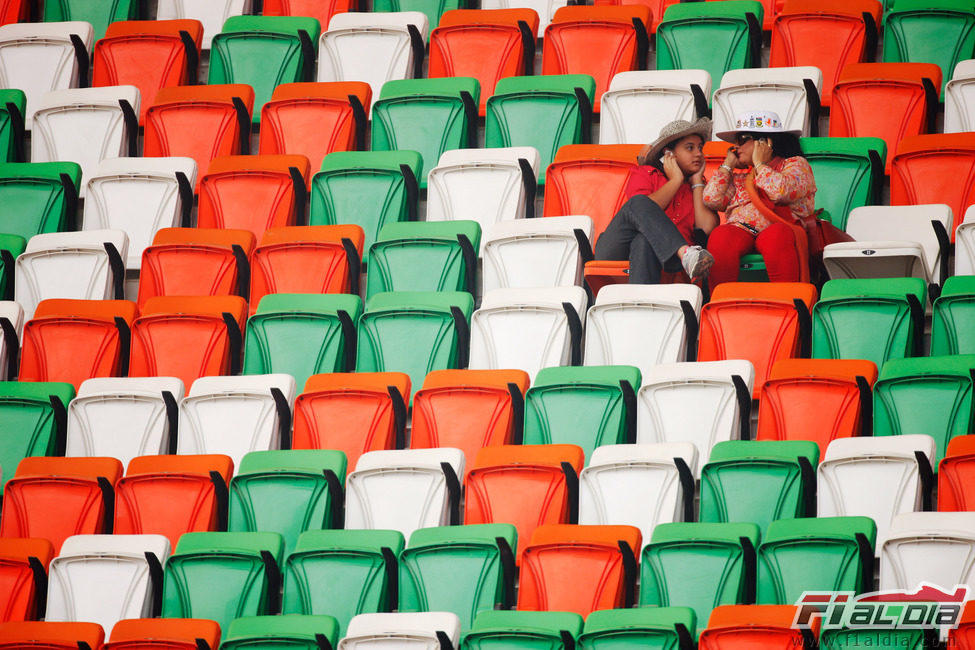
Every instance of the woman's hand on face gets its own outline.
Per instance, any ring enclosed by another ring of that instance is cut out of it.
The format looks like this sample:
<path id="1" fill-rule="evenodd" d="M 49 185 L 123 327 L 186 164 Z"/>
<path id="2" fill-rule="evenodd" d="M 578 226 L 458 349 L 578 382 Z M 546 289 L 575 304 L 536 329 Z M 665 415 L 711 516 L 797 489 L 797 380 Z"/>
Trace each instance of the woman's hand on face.
<path id="1" fill-rule="evenodd" d="M 767 163 L 772 157 L 772 148 L 767 139 L 755 139 L 752 155 L 753 165 L 756 167 Z"/>
<path id="2" fill-rule="evenodd" d="M 663 155 L 662 159 L 663 165 L 663 169 L 668 179 L 672 181 L 677 180 L 683 182 L 684 179 L 684 175 L 672 151 L 666 150 Z"/>
<path id="3" fill-rule="evenodd" d="M 732 169 L 734 169 L 738 166 L 739 162 L 738 153 L 737 147 L 733 146 L 728 149 L 723 165 L 726 165 Z"/>

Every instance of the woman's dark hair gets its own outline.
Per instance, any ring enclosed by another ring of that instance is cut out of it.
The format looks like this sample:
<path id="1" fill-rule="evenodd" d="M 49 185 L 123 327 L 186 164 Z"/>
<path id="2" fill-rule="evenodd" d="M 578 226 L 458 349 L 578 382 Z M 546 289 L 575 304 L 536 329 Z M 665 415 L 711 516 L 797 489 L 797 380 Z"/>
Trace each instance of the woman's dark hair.
<path id="1" fill-rule="evenodd" d="M 773 155 L 783 158 L 800 157 L 805 157 L 800 145 L 799 136 L 788 133 L 776 133 L 768 135 L 772 145 Z"/>

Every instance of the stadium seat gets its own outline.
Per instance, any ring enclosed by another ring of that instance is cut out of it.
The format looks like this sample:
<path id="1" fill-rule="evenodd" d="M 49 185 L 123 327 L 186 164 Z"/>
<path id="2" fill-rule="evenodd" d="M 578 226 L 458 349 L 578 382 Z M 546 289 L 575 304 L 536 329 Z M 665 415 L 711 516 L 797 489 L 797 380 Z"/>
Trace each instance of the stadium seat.
<path id="1" fill-rule="evenodd" d="M 42 647 L 51 650 L 76 650 L 80 643 L 89 648 L 101 648 L 105 636 L 100 624 L 89 622 L 44 622 L 28 621 L 26 622 L 13 622 L 0 624 L 0 647 L 4 650 L 19 650 L 25 648 Z"/>
<path id="2" fill-rule="evenodd" d="M 975 280 L 966 275 L 955 275 L 946 281 L 942 288 L 941 294 L 934 302 L 930 338 L 931 343 L 930 356 L 937 356 L 975 353 L 975 342 L 969 334 L 970 330 L 965 326 L 969 309 L 975 294 Z M 958 249 L 962 249 L 962 241 L 959 240 Z"/>
<path id="3" fill-rule="evenodd" d="M 72 622 L 90 621 L 100 624 L 103 629 L 110 630 L 119 620 L 148 617 L 159 611 L 162 586 L 162 567 L 170 554 L 170 544 L 166 537 L 159 535 L 102 535 L 80 534 L 66 538 L 59 554 L 51 562 L 49 570 L 49 587 L 45 620 Z"/>
<path id="4" fill-rule="evenodd" d="M 0 623 L 35 620 L 40 616 L 44 609 L 46 601 L 46 590 L 48 582 L 48 567 L 54 555 L 53 547 L 48 540 L 40 538 L 0 538 L 0 591 L 3 595 L 0 599 Z"/>
<path id="5" fill-rule="evenodd" d="M 975 166 L 975 134 L 954 134 L 933 134 L 905 137 L 900 140 L 891 163 L 891 205 L 948 204 L 955 216 L 954 224 L 949 224 L 949 235 L 961 223 L 967 207 L 975 202 L 975 194 L 966 188 L 975 180 L 975 174 L 971 171 Z M 952 175 L 957 182 L 948 184 L 943 180 L 946 175 Z M 975 9 L 973 9 L 973 21 L 975 21 Z"/>
<path id="6" fill-rule="evenodd" d="M 459 291 L 435 292 L 389 292 L 376 294 L 367 301 L 365 310 L 358 322 L 356 372 L 403 372 L 410 376 L 411 385 L 419 386 L 427 373 L 433 370 L 466 367 L 469 354 L 469 331 L 473 306 L 471 294 Z"/>
<path id="7" fill-rule="evenodd" d="M 208 73 L 208 84 L 245 84 L 254 88 L 255 98 L 253 121 L 259 123 L 262 106 L 271 99 L 274 88 L 281 83 L 312 81 L 314 76 L 314 64 L 321 27 L 316 19 L 305 17 L 231 16 L 224 23 L 219 33 L 212 36 Z"/>
<path id="8" fill-rule="evenodd" d="M 822 517 L 855 516 L 869 517 L 877 524 L 877 539 L 885 539 L 892 518 L 899 513 L 930 509 L 933 484 L 932 468 L 935 455 L 935 442 L 931 436 L 922 434 L 905 434 L 896 436 L 846 438 L 834 440 L 826 450 L 818 469 L 818 515 Z"/>
<path id="9" fill-rule="evenodd" d="M 760 537 L 759 527 L 753 523 L 659 523 L 643 548 L 641 557 L 640 606 L 668 607 L 678 605 L 692 608 L 698 620 L 705 621 L 716 606 L 754 602 L 756 554 Z"/>
<path id="10" fill-rule="evenodd" d="M 137 313 L 134 303 L 118 300 L 78 300 L 52 299 L 40 302 L 33 318 L 24 325 L 23 343 L 20 358 L 19 381 L 53 381 L 70 383 L 77 389 L 82 382 L 93 377 L 126 377 L 130 352 L 130 332 Z"/>
<path id="11" fill-rule="evenodd" d="M 300 534 L 295 550 L 289 554 L 283 570 L 284 578 L 283 614 L 323 614 L 327 612 L 336 618 L 343 635 L 352 617 L 362 613 L 392 611 L 396 606 L 397 596 L 398 558 L 405 545 L 403 534 L 393 530 L 313 530 Z M 342 588 L 320 589 L 321 584 L 341 584 Z"/>
<path id="12" fill-rule="evenodd" d="M 369 250 L 366 300 L 382 292 L 399 291 L 427 292 L 448 291 L 465 291 L 472 294 L 476 292 L 477 259 L 481 241 L 481 230 L 478 222 L 467 220 L 457 220 L 446 222 L 392 222 L 384 225 Z"/>
<path id="13" fill-rule="evenodd" d="M 195 83 L 198 77 L 203 26 L 198 20 L 133 20 L 125 18 L 101 28 L 105 36 L 98 39 L 92 56 L 92 87 L 127 85 L 137 86 L 142 98 L 139 122 L 144 122 L 148 106 L 161 88 Z"/>
<path id="14" fill-rule="evenodd" d="M 816 286 L 805 283 L 726 283 L 716 288 L 709 303 L 701 309 L 699 361 L 711 361 L 733 359 L 746 359 L 751 361 L 755 370 L 753 397 L 758 400 L 761 389 L 774 363 L 780 359 L 795 358 L 806 355 L 809 333 L 809 314 L 816 299 Z"/>
<path id="15" fill-rule="evenodd" d="M 204 50 L 210 50 L 212 37 L 220 32 L 222 26 L 229 17 L 237 15 L 246 15 L 252 8 L 253 0 L 228 0 L 227 2 L 215 4 L 194 2 L 194 0 L 158 0 L 156 20 L 191 19 L 199 20 L 203 26 L 203 39 L 202 46 Z"/>
<path id="16" fill-rule="evenodd" d="M 518 370 L 436 370 L 427 374 L 421 388 L 414 394 L 410 446 L 415 449 L 422 448 L 452 447 L 462 449 L 466 459 L 473 460 L 482 447 L 514 444 L 522 440 L 524 395 L 530 382 L 526 372 Z"/>
<path id="17" fill-rule="evenodd" d="M 509 607 L 514 604 L 516 575 L 513 551 L 516 547 L 516 529 L 511 524 L 481 524 L 464 526 L 450 526 L 419 529 L 411 535 L 406 549 L 401 552 L 399 564 L 399 612 L 443 611 L 455 613 L 461 621 L 461 630 L 469 630 L 480 612 Z"/>
<path id="18" fill-rule="evenodd" d="M 975 483 L 972 479 L 972 461 L 975 456 L 975 436 L 969 435 L 955 437 L 948 442 L 947 449 L 938 468 L 938 510 L 942 512 L 961 511 L 971 511 L 972 500 L 975 495 Z"/>
<path id="19" fill-rule="evenodd" d="M 316 374 L 349 371 L 354 370 L 355 334 L 355 323 L 362 311 L 362 302 L 358 296 L 336 295 L 274 294 L 262 298 L 257 310 L 248 320 L 244 351 L 243 374 L 286 373 L 292 375 L 298 387 L 304 386 L 309 377 Z"/>
<path id="20" fill-rule="evenodd" d="M 517 368 L 526 371 L 533 379 L 541 368 L 568 365 L 581 365 L 582 320 L 585 315 L 586 295 L 582 288 L 573 286 L 542 289 L 496 289 L 484 295 L 480 307 L 471 317 L 471 332 L 470 367 L 476 369 Z"/>
<path id="21" fill-rule="evenodd" d="M 822 71 L 814 66 L 776 67 L 757 69 L 734 69 L 726 71 L 720 81 L 720 86 L 713 92 L 714 133 L 734 130 L 738 114 L 760 105 L 778 114 L 782 120 L 783 129 L 800 131 L 802 136 L 817 136 L 818 132 L 820 93 L 823 83 Z"/>
<path id="22" fill-rule="evenodd" d="M 87 81 L 89 56 L 92 46 L 94 33 L 91 24 L 83 21 L 70 22 L 7 24 L 0 26 L 0 67 L 6 88 L 14 88 L 22 90 L 26 96 L 25 125 L 28 130 L 32 127 L 34 113 L 38 108 L 41 97 L 52 91 L 81 87 Z"/>
<path id="23" fill-rule="evenodd" d="M 785 0 L 773 22 L 769 55 L 769 66 L 817 66 L 823 73 L 822 106 L 831 106 L 834 88 L 847 64 L 874 60 L 883 3 L 872 0 Z"/>
<path id="24" fill-rule="evenodd" d="M 332 17 L 336 14 L 353 10 L 358 4 L 352 0 L 264 0 L 261 13 L 266 16 L 306 16 L 316 18 L 324 28 Z"/>
<path id="25" fill-rule="evenodd" d="M 751 363 L 744 360 L 676 363 L 660 363 L 649 369 L 638 392 L 637 439 L 638 443 L 692 442 L 698 450 L 702 462 L 692 469 L 697 477 L 704 459 L 708 458 L 714 445 L 723 441 L 749 438 L 752 387 L 755 373 Z"/>
<path id="26" fill-rule="evenodd" d="M 427 39 L 429 20 L 422 11 L 383 12 L 350 12 L 337 13 L 330 20 L 320 39 L 317 81 L 363 81 L 370 85 L 374 102 L 380 96 L 381 88 L 387 81 L 423 77 L 424 45 Z"/>
<path id="27" fill-rule="evenodd" d="M 65 539 L 76 534 L 111 533 L 112 519 L 113 487 L 122 473 L 122 467 L 117 459 L 106 457 L 65 458 L 30 457 L 20 461 L 12 478 L 7 481 L 4 495 L 2 516 L 0 520 L 0 537 L 37 537 L 49 539 L 58 554 Z"/>
<path id="28" fill-rule="evenodd" d="M 523 219 L 492 224 L 486 229 L 482 243 L 482 288 L 484 293 L 498 288 L 539 288 L 581 285 L 583 264 L 591 259 L 593 228 L 592 219 L 584 215 Z"/>
<path id="29" fill-rule="evenodd" d="M 66 408 L 76 393 L 72 384 L 59 382 L 28 382 L 6 381 L 0 383 L 0 449 L 0 467 L 6 467 L 0 487 L 13 477 L 18 464 L 27 456 L 59 456 L 64 448 L 66 433 Z"/>
<path id="30" fill-rule="evenodd" d="M 640 371 L 634 366 L 607 366 L 554 367 L 541 369 L 525 396 L 524 444 L 571 444 L 580 446 L 588 459 L 597 447 L 635 442 L 636 433 L 636 391 L 641 383 Z"/>
<path id="31" fill-rule="evenodd" d="M 120 0 L 109 5 L 102 6 L 94 5 L 78 0 L 47 0 L 43 5 L 42 20 L 49 22 L 68 21 L 83 21 L 93 24 L 96 39 L 105 36 L 107 26 L 117 21 L 133 20 L 146 17 L 141 14 L 141 4 L 136 0 Z"/>
<path id="32" fill-rule="evenodd" d="M 23 336 L 24 320 L 22 307 L 14 301 L 0 301 L 0 381 L 12 381 L 16 379 L 19 369 L 19 363 L 20 347 Z"/>
<path id="33" fill-rule="evenodd" d="M 699 650 L 735 650 L 770 646 L 809 649 L 817 647 L 818 618 L 812 628 L 800 629 L 793 624 L 798 614 L 798 605 L 726 605 L 715 608 L 710 617 L 706 627 L 699 626 L 700 635 L 698 646 Z"/>
<path id="34" fill-rule="evenodd" d="M 518 610 L 572 611 L 586 617 L 595 610 L 631 607 L 636 598 L 637 566 L 636 554 L 641 546 L 640 530 L 631 526 L 592 526 L 557 524 L 549 524 L 536 527 L 522 553 L 522 570 L 518 593 Z"/>
<path id="35" fill-rule="evenodd" d="M 938 89 L 941 85 L 941 72 L 937 65 L 926 63 L 850 63 L 843 68 L 834 88 L 828 135 L 832 137 L 877 137 L 883 139 L 887 146 L 886 172 L 890 173 L 892 158 L 899 142 L 906 136 L 934 132 L 934 120 L 937 113 Z"/>
<path id="36" fill-rule="evenodd" d="M 680 119 L 690 121 L 707 115 L 712 83 L 709 73 L 704 69 L 622 71 L 613 76 L 608 88 L 601 97 L 601 106 L 599 144 L 644 144 L 655 141 L 662 127 L 672 121 Z"/>
<path id="37" fill-rule="evenodd" d="M 580 475 L 579 523 L 586 525 L 629 525 L 640 529 L 642 538 L 649 540 L 654 529 L 659 524 L 693 519 L 693 495 L 694 473 L 697 466 L 697 451 L 692 443 L 627 444 L 604 445 L 593 450 L 588 463 Z"/>
<path id="38" fill-rule="evenodd" d="M 631 364 L 639 368 L 644 378 L 658 364 L 696 360 L 697 333 L 702 297 L 701 289 L 695 285 L 683 284 L 648 286 L 620 284 L 606 287 L 597 294 L 595 304 L 588 309 L 585 348 L 585 365 Z"/>
<path id="39" fill-rule="evenodd" d="M 849 213 L 855 208 L 880 203 L 880 192 L 883 185 L 883 174 L 886 157 L 886 145 L 881 138 L 800 138 L 800 145 L 812 169 L 817 182 L 816 207 L 824 210 L 823 219 L 827 214 L 831 223 L 840 229 L 845 230 Z"/>
<path id="40" fill-rule="evenodd" d="M 126 466 L 137 456 L 168 453 L 175 444 L 178 421 L 177 405 L 184 395 L 184 385 L 174 377 L 126 377 L 122 378 L 92 378 L 81 383 L 76 396 L 68 406 L 66 456 L 111 456 L 117 458 Z"/>
<path id="41" fill-rule="evenodd" d="M 156 232 L 151 245 L 143 250 L 137 304 L 144 306 L 147 300 L 160 296 L 240 296 L 246 299 L 249 289 L 250 266 L 248 261 L 254 249 L 255 239 L 251 231 L 243 229 L 203 228 L 164 228 Z"/>
<path id="42" fill-rule="evenodd" d="M 347 477 L 345 524 L 346 529 L 381 529 L 398 530 L 408 539 L 416 529 L 438 526 L 456 525 L 460 523 L 461 486 L 459 477 L 464 475 L 465 459 L 461 450 L 452 448 L 408 449 L 368 451 L 359 456 L 354 470 Z"/>
<path id="43" fill-rule="evenodd" d="M 31 17 L 32 5 L 26 0 L 10 0 L 3 3 L 2 7 L 0 7 L 0 25 L 12 23 L 23 22 Z"/>
<path id="44" fill-rule="evenodd" d="M 426 648 L 447 647 L 457 647 L 460 635 L 460 621 L 456 615 L 448 612 L 424 612 L 422 613 L 377 613 L 357 615 L 350 621 L 347 632 L 341 643 L 342 650 L 421 650 Z"/>
<path id="45" fill-rule="evenodd" d="M 364 82 L 352 81 L 327 83 L 311 82 L 281 83 L 274 89 L 270 99 L 263 107 L 262 122 L 263 126 L 260 133 L 259 153 L 269 155 L 298 154 L 307 157 L 313 170 L 319 168 L 324 157 L 334 151 L 364 150 L 368 114 L 372 98 L 371 88 Z"/>
<path id="46" fill-rule="evenodd" d="M 266 644 L 295 649 L 318 650 L 323 647 L 334 647 L 338 642 L 338 622 L 334 617 L 325 615 L 246 616 L 234 619 L 229 626 L 220 647 L 227 650 L 236 650 Z"/>
<path id="47" fill-rule="evenodd" d="M 414 151 L 385 151 L 381 152 L 335 152 L 325 157 L 321 169 L 312 179 L 309 224 L 315 225 L 354 224 L 362 226 L 365 236 L 363 247 L 368 251 L 384 224 L 397 221 L 416 220 L 418 212 L 418 180 L 422 164 L 420 155 Z"/>
<path id="48" fill-rule="evenodd" d="M 592 107 L 595 96 L 595 81 L 590 75 L 566 75 L 553 75 L 510 77 L 499 80 L 494 93 L 487 101 L 485 123 L 485 147 L 531 146 L 538 150 L 540 155 L 538 183 L 544 186 L 547 168 L 562 145 L 590 142 Z"/>
<path id="49" fill-rule="evenodd" d="M 380 0 L 372 5 L 372 12 L 423 12 L 431 29 L 439 24 L 444 13 L 467 6 L 459 0 Z"/>
<path id="50" fill-rule="evenodd" d="M 975 64 L 972 59 L 966 59 L 957 63 L 950 78 L 945 85 L 943 94 L 944 106 L 944 133 L 954 133 L 970 131 L 975 127 L 975 114 L 972 109 L 972 92 L 975 87 L 972 82 L 975 78 Z"/>
<path id="51" fill-rule="evenodd" d="M 830 592 L 835 591 L 862 593 L 873 590 L 873 566 L 877 527 L 870 517 L 821 517 L 773 521 L 769 524 L 758 550 L 756 603 L 788 605 L 798 602 L 806 591 Z"/>
<path id="52" fill-rule="evenodd" d="M 975 275 L 975 226 L 971 225 L 975 222 L 975 208 L 969 206 L 965 211 L 962 223 L 956 227 L 954 235 L 956 242 L 954 273 L 958 276 Z"/>
<path id="53" fill-rule="evenodd" d="M 280 602 L 280 567 L 283 561 L 283 540 L 279 534 L 271 532 L 232 533 L 228 532 L 192 532 L 182 536 L 165 566 L 162 617 L 185 617 L 214 619 L 224 631 L 232 620 L 239 617 L 277 613 Z"/>
<path id="54" fill-rule="evenodd" d="M 578 492 L 578 476 L 583 467 L 584 456 L 581 448 L 571 445 L 511 445 L 481 448 L 470 467 L 465 483 L 465 524 L 508 523 L 515 525 L 520 543 L 516 552 L 519 563 L 524 549 L 537 527 L 544 524 L 573 523 L 577 522 Z"/>
<path id="55" fill-rule="evenodd" d="M 504 648 L 510 650 L 568 650 L 575 647 L 575 640 L 583 631 L 583 618 L 578 614 L 570 612 L 532 611 L 509 611 L 494 610 L 482 612 L 478 615 L 471 630 L 465 633 L 460 649 L 465 650 L 491 650 Z"/>
<path id="56" fill-rule="evenodd" d="M 0 162 L 22 162 L 26 161 L 25 140 L 25 123 L 26 95 L 21 89 L 2 89 L 0 93 Z"/>
<path id="57" fill-rule="evenodd" d="M 437 27 L 430 34 L 429 78 L 475 77 L 480 85 L 479 115 L 484 116 L 487 98 L 493 94 L 499 78 L 534 74 L 535 35 L 539 30 L 539 17 L 535 11 L 527 8 L 486 9 L 452 9 L 444 12 Z"/>
<path id="58" fill-rule="evenodd" d="M 247 309 L 245 300 L 237 296 L 193 297 L 173 297 L 165 296 L 148 299 L 132 327 L 132 348 L 129 370 L 130 376 L 172 376 L 180 378 L 186 387 L 201 376 L 235 374 L 239 371 L 243 326 Z"/>
<path id="59" fill-rule="evenodd" d="M 954 512 L 910 512 L 897 515 L 892 522 L 888 536 L 878 548 L 880 560 L 880 589 L 910 592 L 916 591 L 921 581 L 936 585 L 953 585 L 942 589 L 948 590 L 957 585 L 966 586 L 970 591 L 973 587 L 970 568 L 964 560 L 971 555 L 975 542 L 975 529 L 970 513 Z"/>
<path id="60" fill-rule="evenodd" d="M 226 529 L 227 513 L 227 488 L 233 469 L 233 461 L 228 455 L 215 454 L 211 455 L 150 455 L 133 458 L 129 463 L 125 476 L 118 481 L 116 492 L 115 534 L 157 534 L 167 536 L 173 549 L 183 533 L 222 530 Z"/>
<path id="61" fill-rule="evenodd" d="M 819 450 L 816 443 L 807 441 L 732 441 L 718 442 L 712 449 L 708 462 L 703 466 L 701 474 L 700 522 L 736 522 L 747 521 L 756 523 L 764 532 L 772 521 L 784 518 L 812 516 L 815 509 L 815 470 L 819 460 Z"/>
<path id="62" fill-rule="evenodd" d="M 16 235 L 28 240 L 36 234 L 58 232 L 74 229 L 76 221 L 77 201 L 82 171 L 77 162 L 0 163 L 0 198 L 9 210 L 4 220 L 3 232 L 8 235 Z"/>
<path id="63" fill-rule="evenodd" d="M 728 70 L 755 67 L 760 61 L 761 34 L 764 12 L 761 3 L 753 0 L 730 0 L 707 5 L 687 4 L 675 4 L 667 8 L 657 27 L 657 55 L 656 66 L 657 70 L 704 69 L 708 71 L 712 80 L 720 80 Z"/>
<path id="64" fill-rule="evenodd" d="M 226 454 L 234 460 L 234 466 L 240 468 L 243 456 L 252 451 L 290 448 L 290 436 L 292 413 L 296 390 L 295 380 L 291 375 L 282 374 L 202 377 L 193 381 L 187 394 L 180 403 L 179 434 L 176 454 L 196 454 L 217 453 Z"/>
<path id="65" fill-rule="evenodd" d="M 252 266 L 250 295 L 251 313 L 255 312 L 260 300 L 266 295 L 281 293 L 309 294 L 344 293 L 358 294 L 360 264 L 364 234 L 362 229 L 355 225 L 332 225 L 328 226 L 287 226 L 268 228 L 261 236 L 252 257 Z"/>
<path id="66" fill-rule="evenodd" d="M 125 265 L 127 269 L 141 269 L 143 250 L 152 243 L 156 233 L 163 228 L 183 226 L 188 228 L 193 204 L 193 188 L 196 182 L 197 171 L 194 159 L 182 157 L 162 158 L 108 158 L 102 161 L 86 181 L 87 191 L 82 222 L 82 230 L 116 229 L 125 231 L 129 239 L 128 253 Z M 141 206 L 137 212 L 132 209 L 133 204 Z"/>
<path id="67" fill-rule="evenodd" d="M 26 249 L 26 239 L 18 235 L 0 234 L 0 298 L 11 302 L 14 294 L 15 260 Z"/>
<path id="68" fill-rule="evenodd" d="M 873 361 L 880 369 L 888 359 L 920 355 L 923 332 L 924 307 L 927 299 L 927 286 L 923 280 L 916 278 L 888 278 L 883 279 L 849 280 L 845 279 L 831 280 L 824 285 L 820 298 L 812 312 L 812 358 L 828 359 L 864 359 Z"/>
<path id="69" fill-rule="evenodd" d="M 635 168 L 637 156 L 640 148 L 636 145 L 577 145 L 560 147 L 548 170 L 549 186 L 545 196 L 544 215 L 549 216 L 580 214 L 590 216 L 594 223 L 594 244 L 629 197 L 625 193 L 630 173 Z"/>
<path id="70" fill-rule="evenodd" d="M 235 532 L 271 531 L 280 533 L 284 539 L 286 554 L 295 549 L 300 534 L 306 530 L 325 528 L 337 528 L 342 522 L 341 509 L 344 499 L 342 488 L 346 472 L 346 459 L 342 452 L 330 450 L 272 450 L 250 452 L 244 455 L 230 484 L 228 531 Z"/>
<path id="71" fill-rule="evenodd" d="M 828 445 L 836 439 L 870 434 L 872 430 L 872 388 L 877 379 L 878 369 L 872 362 L 859 360 L 783 359 L 774 364 L 761 391 L 756 440 L 811 440 L 819 445 L 821 458 L 826 452 Z"/>
<path id="72" fill-rule="evenodd" d="M 138 117 L 140 106 L 139 90 L 134 86 L 111 86 L 96 88 L 79 88 L 55 91 L 40 96 L 34 104 L 31 146 L 31 161 L 36 162 L 73 161 L 81 166 L 83 178 L 91 177 L 100 162 L 106 158 L 137 155 Z M 87 189 L 82 184 L 79 194 L 84 197 Z"/>
<path id="73" fill-rule="evenodd" d="M 670 608 L 641 608 L 625 610 L 600 610 L 592 612 L 587 618 L 583 633 L 578 639 L 579 650 L 595 650 L 616 645 L 621 648 L 658 647 L 668 647 L 693 644 L 696 618 L 692 609 L 685 607 L 674 607 Z"/>
<path id="74" fill-rule="evenodd" d="M 348 460 L 348 467 L 354 468 L 361 454 L 368 451 L 403 448 L 406 440 L 405 433 L 407 410 L 410 398 L 410 377 L 402 372 L 353 372 L 315 375 L 309 378 L 295 403 L 293 449 L 330 449 L 344 451 Z"/>
<path id="75" fill-rule="evenodd" d="M 249 153 L 250 120 L 254 105 L 254 91 L 247 85 L 235 84 L 219 86 L 183 86 L 163 88 L 157 94 L 146 112 L 143 155 L 147 157 L 174 156 L 191 157 L 196 161 L 199 179 L 208 171 L 211 161 L 214 157 Z"/>
<path id="76" fill-rule="evenodd" d="M 160 650 L 212 650 L 219 646 L 220 634 L 220 626 L 214 621 L 203 619 L 143 618 L 120 621 L 112 628 L 108 643 L 103 646 L 106 650 L 137 650 L 149 645 Z"/>

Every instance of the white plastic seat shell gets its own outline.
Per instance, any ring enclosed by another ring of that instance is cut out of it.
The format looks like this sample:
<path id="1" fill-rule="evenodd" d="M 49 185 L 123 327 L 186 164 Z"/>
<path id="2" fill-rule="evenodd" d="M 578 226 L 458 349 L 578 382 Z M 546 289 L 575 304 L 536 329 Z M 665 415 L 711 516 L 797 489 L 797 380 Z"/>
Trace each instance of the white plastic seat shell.
<path id="1" fill-rule="evenodd" d="M 692 86 L 697 86 L 705 99 L 710 98 L 712 81 L 708 71 L 701 69 L 629 71 L 618 72 L 612 79 L 608 90 L 601 97 L 599 144 L 645 144 L 656 140 L 663 126 L 674 120 L 696 121 L 697 115 Z"/>
<path id="2" fill-rule="evenodd" d="M 358 614 L 350 620 L 345 637 L 339 641 L 337 650 L 438 650 L 442 648 L 436 632 L 445 633 L 453 648 L 459 647 L 460 621 L 456 614 L 444 612 L 400 612 L 396 613 L 376 613 Z"/>
<path id="3" fill-rule="evenodd" d="M 592 218 L 584 215 L 571 215 L 538 219 L 526 219 L 496 223 L 486 227 L 482 239 L 482 272 L 483 292 L 504 288 L 542 288 L 564 286 L 581 286 L 583 266 L 576 230 L 580 231 L 590 243 L 595 232 Z"/>

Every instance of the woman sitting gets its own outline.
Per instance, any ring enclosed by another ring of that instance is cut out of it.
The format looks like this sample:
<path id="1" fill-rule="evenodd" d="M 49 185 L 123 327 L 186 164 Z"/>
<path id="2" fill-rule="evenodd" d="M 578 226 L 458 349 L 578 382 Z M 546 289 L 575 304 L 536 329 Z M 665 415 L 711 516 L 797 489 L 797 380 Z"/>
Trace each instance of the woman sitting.
<path id="1" fill-rule="evenodd" d="M 704 142 L 710 137 L 711 121 L 704 117 L 693 123 L 681 120 L 671 122 L 662 128 L 656 141 L 644 147 L 638 160 L 640 166 L 631 173 L 626 190 L 629 198 L 597 240 L 594 257 L 604 260 L 630 260 L 629 283 L 659 284 L 662 270 L 677 272 L 682 268 L 693 281 L 705 277 L 711 265 L 711 255 L 699 246 L 693 245 L 693 229 L 698 228 L 708 233 L 718 225 L 717 216 L 703 201 L 705 159 L 702 150 Z"/>
<path id="2" fill-rule="evenodd" d="M 770 111 L 748 111 L 737 116 L 735 130 L 716 133 L 718 138 L 735 144 L 729 149 L 725 160 L 708 182 L 703 194 L 705 204 L 712 209 L 725 211 L 727 222 L 714 229 L 709 238 L 707 247 L 714 259 L 709 279 L 711 290 L 718 284 L 737 280 L 741 255 L 756 251 L 763 255 L 769 279 L 774 282 L 798 281 L 800 277 L 800 258 L 797 252 L 794 227 L 790 224 L 814 213 L 816 187 L 812 169 L 802 153 L 797 130 L 785 130 L 777 114 Z M 781 215 L 781 220 L 776 220 L 775 214 Z M 765 205 L 756 205 L 756 199 Z"/>

